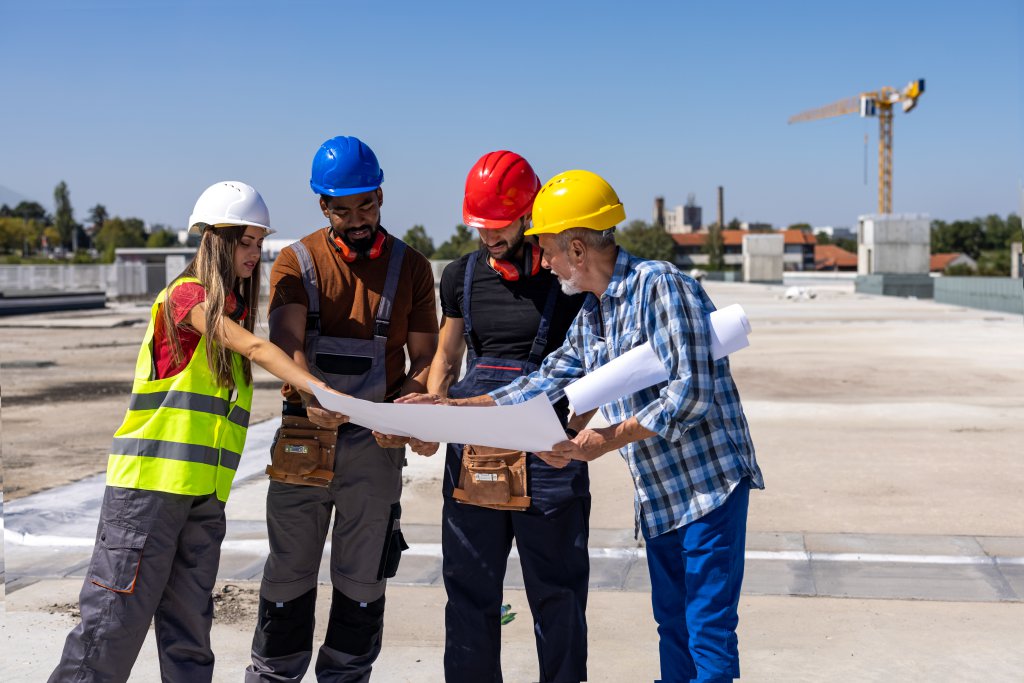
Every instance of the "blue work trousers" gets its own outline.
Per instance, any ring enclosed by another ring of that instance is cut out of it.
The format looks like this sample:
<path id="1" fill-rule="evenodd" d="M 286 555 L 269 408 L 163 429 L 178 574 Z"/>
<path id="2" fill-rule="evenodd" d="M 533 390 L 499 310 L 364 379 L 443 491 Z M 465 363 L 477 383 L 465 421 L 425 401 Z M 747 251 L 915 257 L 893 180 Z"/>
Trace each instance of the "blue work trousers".
<path id="1" fill-rule="evenodd" d="M 744 547 L 749 494 L 749 479 L 744 478 L 721 506 L 690 524 L 651 538 L 645 529 L 646 552 L 651 581 L 653 612 L 658 626 L 662 683 L 726 683 L 740 676 L 736 629 L 738 622 L 737 610 L 744 568 Z"/>

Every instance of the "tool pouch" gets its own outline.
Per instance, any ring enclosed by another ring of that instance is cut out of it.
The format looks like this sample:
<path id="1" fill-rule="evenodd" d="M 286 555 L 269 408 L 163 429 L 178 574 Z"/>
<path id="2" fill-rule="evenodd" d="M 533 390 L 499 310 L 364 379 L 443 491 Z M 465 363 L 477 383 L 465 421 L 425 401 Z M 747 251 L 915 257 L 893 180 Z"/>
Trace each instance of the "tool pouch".
<path id="1" fill-rule="evenodd" d="M 304 417 L 284 415 L 282 419 L 282 425 L 276 432 L 271 450 L 273 463 L 266 468 L 266 472 L 272 480 L 290 484 L 325 487 L 329 485 L 334 475 L 335 450 L 337 441 L 337 430 L 319 427 Z"/>
<path id="2" fill-rule="evenodd" d="M 512 451 L 472 445 L 465 445 L 463 451 L 459 481 L 459 486 L 453 490 L 452 497 L 459 501 L 479 506 L 502 510 L 523 511 L 530 507 L 531 499 L 527 494 L 527 454 L 522 451 Z"/>

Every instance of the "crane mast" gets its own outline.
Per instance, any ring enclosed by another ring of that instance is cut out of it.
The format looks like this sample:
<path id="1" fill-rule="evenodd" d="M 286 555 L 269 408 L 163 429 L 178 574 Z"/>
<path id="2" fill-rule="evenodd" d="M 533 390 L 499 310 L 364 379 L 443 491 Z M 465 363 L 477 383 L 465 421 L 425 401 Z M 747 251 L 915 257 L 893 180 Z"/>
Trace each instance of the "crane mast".
<path id="1" fill-rule="evenodd" d="M 925 89 L 925 79 L 918 79 L 911 82 L 901 90 L 890 87 L 884 87 L 876 91 L 862 93 L 858 96 L 844 99 L 831 104 L 805 111 L 790 117 L 788 124 L 797 123 L 857 113 L 862 117 L 877 117 L 879 121 L 878 166 L 878 213 L 883 214 L 892 213 L 893 165 L 893 107 L 899 103 L 905 113 L 916 107 L 918 99 Z"/>

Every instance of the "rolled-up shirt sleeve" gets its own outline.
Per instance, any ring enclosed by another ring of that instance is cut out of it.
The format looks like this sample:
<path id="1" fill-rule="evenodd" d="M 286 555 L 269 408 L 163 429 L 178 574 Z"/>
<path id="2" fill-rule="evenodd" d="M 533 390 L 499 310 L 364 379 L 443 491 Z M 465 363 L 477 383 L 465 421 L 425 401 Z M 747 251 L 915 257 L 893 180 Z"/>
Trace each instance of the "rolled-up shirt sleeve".
<path id="1" fill-rule="evenodd" d="M 703 420 L 714 402 L 715 367 L 710 354 L 710 332 L 708 315 L 699 296 L 688 286 L 683 278 L 672 274 L 660 274 L 652 282 L 643 318 L 649 341 L 668 371 L 670 379 L 662 389 L 658 397 L 635 414 L 637 421 L 645 428 L 658 434 L 669 441 L 679 441 L 687 429 Z"/>
<path id="2" fill-rule="evenodd" d="M 578 316 L 571 326 L 564 344 L 546 357 L 537 371 L 519 378 L 513 382 L 488 394 L 498 405 L 505 405 L 525 402 L 542 393 L 546 393 L 553 404 L 563 397 L 565 386 L 586 374 L 577 345 L 579 322 Z"/>

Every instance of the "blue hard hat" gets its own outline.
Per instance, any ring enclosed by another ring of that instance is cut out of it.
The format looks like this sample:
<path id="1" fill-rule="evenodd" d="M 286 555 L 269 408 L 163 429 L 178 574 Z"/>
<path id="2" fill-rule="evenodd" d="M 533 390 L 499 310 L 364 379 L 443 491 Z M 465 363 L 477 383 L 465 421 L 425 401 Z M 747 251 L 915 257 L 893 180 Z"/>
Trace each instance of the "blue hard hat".
<path id="1" fill-rule="evenodd" d="M 356 137 L 339 136 L 323 142 L 313 158 L 310 185 L 315 194 L 332 196 L 345 196 L 375 190 L 383 183 L 383 172 L 373 151 L 364 143 Z"/>

